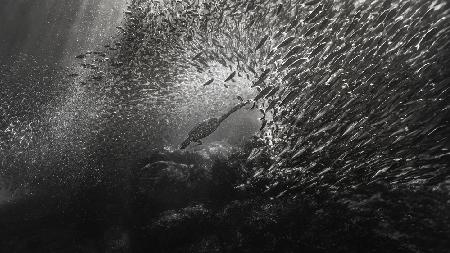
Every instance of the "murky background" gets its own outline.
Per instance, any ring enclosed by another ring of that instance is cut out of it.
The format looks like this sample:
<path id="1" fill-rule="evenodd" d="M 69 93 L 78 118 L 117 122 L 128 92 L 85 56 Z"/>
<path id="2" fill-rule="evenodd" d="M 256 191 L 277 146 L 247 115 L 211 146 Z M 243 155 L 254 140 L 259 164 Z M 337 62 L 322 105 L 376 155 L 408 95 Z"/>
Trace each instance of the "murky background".
<path id="1" fill-rule="evenodd" d="M 76 116 L 60 111 L 71 104 L 75 98 L 73 83 L 65 79 L 67 69 L 72 67 L 74 56 L 85 50 L 94 49 L 109 41 L 116 33 L 116 27 L 122 20 L 126 1 L 120 0 L 111 1 L 107 0 L 100 1 L 92 0 L 51 0 L 37 1 L 27 0 L 23 1 L 9 0 L 3 0 L 0 7 L 0 81 L 2 89 L 0 93 L 0 103 L 2 109 L 0 115 L 1 136 L 0 141 L 1 160 L 2 170 L 11 167 L 29 168 L 28 172 L 37 168 L 51 164 L 58 160 L 58 164 L 65 163 L 75 152 L 80 153 L 83 148 L 76 144 L 72 148 L 67 147 L 67 142 L 75 142 L 67 138 L 73 128 L 68 118 L 72 118 L 72 124 L 76 124 L 73 120 Z M 88 132 L 90 129 L 78 129 L 79 132 Z M 58 126 L 65 125 L 64 129 Z"/>
<path id="2" fill-rule="evenodd" d="M 54 63 L 69 60 L 79 52 L 101 45 L 117 32 L 115 28 L 123 19 L 123 10 L 126 4 L 126 0 L 55 0 L 32 1 L 26 0 L 17 1 L 13 0 L 3 0 L 0 9 L 0 54 L 2 61 L 7 61 L 10 57 L 14 58 L 21 54 L 26 54 L 33 57 L 37 62 Z"/>

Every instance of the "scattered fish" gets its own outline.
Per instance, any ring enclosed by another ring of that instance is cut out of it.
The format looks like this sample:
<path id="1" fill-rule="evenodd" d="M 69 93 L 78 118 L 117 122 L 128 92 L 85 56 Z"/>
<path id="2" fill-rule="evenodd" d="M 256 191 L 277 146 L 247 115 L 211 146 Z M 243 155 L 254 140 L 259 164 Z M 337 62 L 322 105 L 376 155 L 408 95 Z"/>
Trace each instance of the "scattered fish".
<path id="1" fill-rule="evenodd" d="M 261 48 L 262 47 L 269 37 L 269 35 L 265 35 L 259 42 L 255 48 L 255 51 Z"/>
<path id="2" fill-rule="evenodd" d="M 236 74 L 236 71 L 234 71 L 223 81 L 226 82 L 227 82 L 233 79 Z"/>
<path id="3" fill-rule="evenodd" d="M 254 99 L 254 101 L 257 101 L 262 98 L 270 92 L 273 88 L 273 86 L 268 86 L 261 91 L 260 92 Z"/>
<path id="4" fill-rule="evenodd" d="M 268 73 L 269 75 L 270 69 L 266 69 L 260 76 L 256 82 L 252 85 L 252 87 L 257 86 L 263 82 L 264 82 L 264 81 L 267 77 Z"/>
<path id="5" fill-rule="evenodd" d="M 204 83 L 203 86 L 207 86 L 213 83 L 214 82 L 214 78 L 211 78 L 211 79 Z"/>
<path id="6" fill-rule="evenodd" d="M 277 48 L 281 48 L 286 46 L 288 45 L 295 40 L 296 37 L 294 36 L 292 36 L 287 38 L 277 46 Z"/>

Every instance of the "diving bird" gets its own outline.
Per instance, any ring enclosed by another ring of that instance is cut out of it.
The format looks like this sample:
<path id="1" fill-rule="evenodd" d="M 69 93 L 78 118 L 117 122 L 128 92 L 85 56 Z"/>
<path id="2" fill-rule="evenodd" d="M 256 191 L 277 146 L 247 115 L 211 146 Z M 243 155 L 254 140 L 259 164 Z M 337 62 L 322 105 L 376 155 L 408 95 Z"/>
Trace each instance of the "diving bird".
<path id="1" fill-rule="evenodd" d="M 195 142 L 199 144 L 200 145 L 202 145 L 201 139 L 205 138 L 211 134 L 218 128 L 221 123 L 233 113 L 247 104 L 250 101 L 246 101 L 238 104 L 225 114 L 219 118 L 210 118 L 200 123 L 191 130 L 188 134 L 188 136 L 185 141 L 183 141 L 180 147 L 180 149 L 185 149 L 190 143 Z"/>
<path id="2" fill-rule="evenodd" d="M 185 141 L 183 141 L 180 147 L 180 149 L 184 149 L 192 142 L 196 142 L 200 145 L 202 144 L 201 139 L 205 138 L 211 134 L 217 129 L 220 124 L 219 119 L 217 118 L 211 118 L 202 122 L 195 127 L 189 132 L 188 137 Z"/>

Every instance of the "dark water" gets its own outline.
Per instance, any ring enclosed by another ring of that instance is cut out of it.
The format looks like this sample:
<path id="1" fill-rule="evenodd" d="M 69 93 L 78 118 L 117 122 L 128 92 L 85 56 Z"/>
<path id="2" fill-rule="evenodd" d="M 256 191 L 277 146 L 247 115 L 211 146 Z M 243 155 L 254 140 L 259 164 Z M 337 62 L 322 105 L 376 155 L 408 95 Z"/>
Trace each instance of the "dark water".
<path id="1" fill-rule="evenodd" d="M 64 61 L 65 57 L 69 58 L 78 52 L 97 46 L 106 41 L 115 33 L 115 26 L 121 21 L 125 0 L 103 1 L 88 0 L 58 1 L 54 0 L 34 1 L 27 0 L 23 1 L 3 0 L 0 9 L 0 56 L 3 62 L 20 54 L 26 54 L 32 56 L 38 62 L 52 63 Z"/>

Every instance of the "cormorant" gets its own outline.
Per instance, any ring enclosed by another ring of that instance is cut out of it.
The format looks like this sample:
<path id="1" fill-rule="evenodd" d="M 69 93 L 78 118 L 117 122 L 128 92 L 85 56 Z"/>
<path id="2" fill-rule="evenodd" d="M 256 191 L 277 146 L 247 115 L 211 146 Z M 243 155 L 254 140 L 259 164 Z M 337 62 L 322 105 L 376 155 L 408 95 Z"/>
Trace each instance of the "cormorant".
<path id="1" fill-rule="evenodd" d="M 196 126 L 190 131 L 186 140 L 181 143 L 180 149 L 184 149 L 192 142 L 196 142 L 200 145 L 202 144 L 201 139 L 205 138 L 211 134 L 218 128 L 221 123 L 233 113 L 247 104 L 250 101 L 246 101 L 238 104 L 220 118 L 216 118 L 214 117 L 206 120 L 200 123 Z"/>

